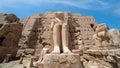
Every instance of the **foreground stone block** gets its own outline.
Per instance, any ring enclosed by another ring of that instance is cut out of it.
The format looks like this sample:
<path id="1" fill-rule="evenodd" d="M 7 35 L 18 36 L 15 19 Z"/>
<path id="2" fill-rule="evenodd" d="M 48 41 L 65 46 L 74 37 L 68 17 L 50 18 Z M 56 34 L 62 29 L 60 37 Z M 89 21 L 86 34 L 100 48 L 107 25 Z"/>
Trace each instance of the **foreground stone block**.
<path id="1" fill-rule="evenodd" d="M 43 68 L 83 68 L 81 63 L 80 60 L 79 54 L 46 54 L 42 62 L 41 63 L 43 64 Z"/>

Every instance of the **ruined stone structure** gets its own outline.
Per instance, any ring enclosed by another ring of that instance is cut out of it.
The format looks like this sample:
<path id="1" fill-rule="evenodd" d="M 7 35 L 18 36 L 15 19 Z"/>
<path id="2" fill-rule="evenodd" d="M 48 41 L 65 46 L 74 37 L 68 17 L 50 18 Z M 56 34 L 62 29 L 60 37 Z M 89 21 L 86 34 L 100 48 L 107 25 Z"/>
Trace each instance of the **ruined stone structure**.
<path id="1" fill-rule="evenodd" d="M 20 40 L 19 45 L 21 49 L 27 48 L 28 49 L 34 49 L 38 50 L 39 49 L 38 53 L 39 52 L 41 51 L 39 50 L 45 46 L 51 46 L 49 45 L 53 44 L 52 39 L 52 31 L 50 30 L 50 26 L 53 19 L 54 19 L 55 15 L 56 12 L 48 12 L 44 14 L 38 14 L 30 16 L 23 20 L 24 24 L 22 34 L 22 36 Z M 93 38 L 92 40 L 92 36 L 94 33 L 94 28 L 97 24 L 95 20 L 92 16 L 84 16 L 76 14 L 71 14 L 67 12 L 62 13 L 64 14 L 64 20 L 63 18 L 64 22 L 65 22 L 69 23 L 70 35 L 71 36 L 70 41 L 73 41 L 71 42 L 70 43 L 70 48 L 72 49 L 76 49 L 78 48 L 81 41 L 83 41 L 82 44 L 83 45 L 87 46 L 94 45 Z"/>
<path id="2" fill-rule="evenodd" d="M 31 67 L 46 68 L 119 68 L 120 66 L 120 34 L 119 30 L 114 29 L 110 30 L 107 28 L 109 28 L 106 24 L 98 25 L 94 18 L 91 16 L 83 16 L 79 14 L 72 14 L 68 12 L 47 12 L 44 14 L 35 14 L 24 19 L 20 19 L 20 20 L 14 15 L 5 15 L 0 19 L 5 19 L 4 21 L 11 22 L 9 23 L 4 25 L 0 23 L 0 43 L 2 43 L 2 45 L 0 45 L 0 56 L 2 56 L 4 52 L 2 52 L 4 48 L 8 50 L 7 46 L 12 48 L 14 49 L 7 52 L 6 50 L 5 54 L 16 55 L 16 51 L 17 52 L 17 56 L 20 56 L 19 64 L 28 64 L 24 62 L 25 58 L 28 57 L 30 58 L 29 63 L 31 63 L 27 66 Z M 7 40 L 7 37 L 10 37 L 14 40 Z M 10 31 L 14 32 L 16 32 L 9 35 L 8 35 Z M 12 28 L 13 23 L 15 28 Z M 8 26 L 12 26 L 10 27 L 8 29 Z M 11 18 L 11 17 L 15 17 L 16 18 Z M 0 20 L 0 22 L 2 21 L 4 20 Z M 9 57 L 7 57 L 8 61 Z M 32 55 L 31 56 L 31 57 L 28 56 Z M 17 22 L 15 23 L 12 22 Z"/>
<path id="3" fill-rule="evenodd" d="M 22 26 L 19 22 L 19 18 L 18 18 L 13 14 L 0 14 L 0 59 L 1 57 L 0 61 L 1 63 L 1 59 L 2 61 L 4 56 L 5 58 L 6 54 L 11 54 L 11 57 L 15 56 L 17 54 L 18 48 L 18 42 L 21 35 L 22 30 Z"/>

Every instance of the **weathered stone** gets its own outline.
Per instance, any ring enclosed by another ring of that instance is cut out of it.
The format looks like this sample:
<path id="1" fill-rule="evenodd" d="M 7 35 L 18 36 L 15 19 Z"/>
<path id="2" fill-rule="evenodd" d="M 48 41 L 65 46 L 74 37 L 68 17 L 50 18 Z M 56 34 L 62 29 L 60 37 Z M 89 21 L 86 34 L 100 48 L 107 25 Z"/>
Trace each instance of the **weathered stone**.
<path id="1" fill-rule="evenodd" d="M 18 48 L 17 44 L 18 46 L 18 42 L 22 31 L 22 26 L 19 22 L 19 19 L 17 18 L 18 17 L 13 14 L 3 14 L 1 15 L 0 13 L 0 24 L 2 24 L 2 26 L 0 28 L 0 59 L 1 57 L 0 61 L 1 63 L 2 58 L 3 60 L 6 54 L 11 54 L 11 57 L 9 58 L 14 57 L 15 57 L 17 53 Z"/>
<path id="2" fill-rule="evenodd" d="M 54 15 L 56 16 L 54 20 L 51 24 L 51 29 L 53 29 L 53 40 L 54 44 L 52 45 L 54 45 L 54 49 L 53 49 L 52 53 L 60 53 L 61 52 L 66 53 L 70 53 L 71 52 L 68 47 L 69 47 L 70 43 L 69 45 L 69 36 L 70 38 L 69 29 L 69 25 L 66 21 L 66 23 L 62 23 L 64 22 L 64 13 L 60 12 L 58 12 Z M 60 16 L 60 17 L 59 18 L 59 16 Z M 62 46 L 61 47 L 61 45 L 62 45 Z"/>
<path id="3" fill-rule="evenodd" d="M 30 63 L 30 67 L 34 67 L 34 63 L 33 65 L 34 60 L 34 56 L 31 56 Z"/>
<path id="4" fill-rule="evenodd" d="M 24 19 L 20 19 L 20 20 L 13 14 L 0 14 L 0 62 L 2 61 L 6 54 L 11 54 L 11 57 L 10 57 L 5 60 L 7 62 L 9 58 L 11 59 L 10 60 L 16 56 L 18 53 L 17 58 L 21 57 L 19 63 L 25 65 L 23 64 L 28 64 L 27 63 L 23 63 L 23 58 L 21 55 L 20 57 L 21 52 L 25 56 L 24 61 L 25 62 L 26 58 L 30 58 L 31 55 L 33 55 L 37 58 L 34 60 L 38 61 L 33 63 L 34 58 L 28 59 L 30 60 L 27 61 L 31 63 L 26 66 L 27 67 L 51 68 L 118 68 L 120 65 L 119 58 L 120 52 L 120 48 L 119 43 L 120 35 L 119 30 L 114 29 L 110 30 L 109 30 L 107 25 L 106 24 L 98 25 L 92 16 L 84 16 L 76 14 L 72 14 L 67 12 L 48 12 L 44 14 L 35 14 Z"/>
<path id="5" fill-rule="evenodd" d="M 80 61 L 79 54 L 46 54 L 42 62 L 42 63 L 44 67 L 45 68 L 83 68 Z"/>
<path id="6" fill-rule="evenodd" d="M 83 53 L 95 55 L 104 55 L 109 56 L 107 55 L 112 56 L 120 55 L 120 49 L 113 49 L 111 50 L 88 50 Z"/>
<path id="7" fill-rule="evenodd" d="M 111 56 L 107 56 L 107 61 L 111 62 L 112 63 L 116 63 L 116 60 Z"/>
<path id="8" fill-rule="evenodd" d="M 8 62 L 10 57 L 11 57 L 11 54 L 6 54 L 6 55 L 4 59 L 3 63 L 7 63 Z"/>
<path id="9" fill-rule="evenodd" d="M 13 14 L 8 14 L 5 19 L 5 20 L 9 21 L 6 23 L 10 23 L 17 22 L 19 21 L 19 18 L 16 18 L 18 17 Z"/>
<path id="10" fill-rule="evenodd" d="M 67 12 L 48 12 L 44 14 L 35 14 L 31 16 L 30 16 L 25 19 L 20 20 L 23 25 L 24 25 L 21 38 L 18 45 L 19 45 L 20 49 L 36 49 L 35 55 L 36 54 L 37 56 L 39 52 L 40 55 L 40 51 L 41 53 L 43 47 L 47 45 L 48 47 L 48 44 L 51 48 L 50 47 L 50 52 L 53 51 L 54 45 L 52 39 L 52 34 L 54 38 L 55 34 L 54 35 L 52 30 L 50 30 L 51 21 L 52 23 L 55 19 L 56 21 L 55 17 L 59 19 L 56 20 L 60 20 L 64 23 L 68 23 L 69 28 L 68 32 L 69 30 L 68 34 L 70 34 L 69 39 L 69 43 L 68 45 L 70 50 L 75 49 L 73 48 L 78 49 L 80 48 L 77 48 L 79 44 L 80 45 L 84 45 L 82 46 L 87 45 L 85 46 L 90 45 L 94 44 L 90 42 L 93 42 L 92 35 L 94 34 L 93 27 L 94 27 L 98 24 L 93 20 L 95 19 L 91 16 L 83 16 L 77 15 L 76 17 L 76 14 L 71 14 Z M 86 22 L 81 20 L 79 19 L 84 19 L 83 18 L 91 20 L 91 22 L 87 21 Z M 78 41 L 77 45 L 72 45 L 72 43 L 74 44 L 73 40 L 77 40 Z M 74 20 L 78 18 L 78 17 L 81 17 L 78 19 L 80 20 Z M 36 42 L 39 41 L 39 38 L 41 38 L 40 42 Z M 64 33 L 68 36 L 66 31 Z M 79 41 L 79 39 L 82 40 L 82 44 L 81 41 Z M 62 48 L 59 49 L 61 50 L 64 48 L 60 49 Z M 58 32 L 60 32 L 59 29 Z M 90 39 L 85 39 L 88 38 Z M 60 46 L 62 46 L 61 44 Z M 86 24 L 83 24 L 84 23 Z M 84 26 L 81 26 L 82 25 Z M 87 27 L 89 28 L 86 28 Z M 84 30 L 85 29 L 87 30 Z M 75 32 L 72 32 L 73 31 Z M 84 39 L 86 40 L 83 40 Z"/>
<path id="11" fill-rule="evenodd" d="M 19 64 L 23 64 L 24 55 L 21 53 L 20 54 Z"/>
<path id="12" fill-rule="evenodd" d="M 88 55 L 87 56 L 86 54 L 82 56 L 89 61 L 91 62 L 87 64 L 84 64 L 88 66 L 88 67 L 85 68 L 93 67 L 95 67 L 93 66 L 101 68 L 105 67 L 109 68 L 113 68 L 111 64 L 103 60 L 98 59 L 92 56 Z M 94 63 L 95 61 L 95 65 L 90 65 Z M 101 65 L 98 65 L 99 64 Z"/>
<path id="13" fill-rule="evenodd" d="M 115 45 L 119 46 L 120 44 L 120 34 L 119 30 L 115 29 L 112 29 L 108 31 L 111 37 L 112 42 L 113 40 L 113 45 Z"/>

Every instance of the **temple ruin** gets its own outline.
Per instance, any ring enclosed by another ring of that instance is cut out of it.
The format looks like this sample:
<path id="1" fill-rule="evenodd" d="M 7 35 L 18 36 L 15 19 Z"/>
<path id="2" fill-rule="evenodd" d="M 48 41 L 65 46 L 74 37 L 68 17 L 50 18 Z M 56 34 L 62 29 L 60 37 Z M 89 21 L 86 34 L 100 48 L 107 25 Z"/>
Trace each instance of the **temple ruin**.
<path id="1" fill-rule="evenodd" d="M 18 46 L 19 44 L 20 48 L 35 49 L 37 50 L 37 47 L 40 51 L 40 49 L 47 45 L 48 46 L 52 45 L 52 39 L 51 41 L 52 37 L 51 38 L 52 34 L 52 31 L 50 29 L 51 21 L 54 19 L 55 15 L 56 12 L 48 12 L 44 14 L 35 14 L 31 16 L 28 17 L 22 21 L 24 24 L 22 34 L 22 38 L 21 36 Z M 71 14 L 67 12 L 64 12 L 64 22 L 70 23 L 69 24 L 70 33 L 71 39 L 70 38 L 71 43 L 70 48 L 73 49 L 78 49 L 80 44 L 83 46 L 85 45 L 86 46 L 95 45 L 94 41 L 93 41 L 92 37 L 94 33 L 94 29 L 97 24 L 95 20 L 92 16 L 84 16 L 77 14 Z M 83 41 L 82 42 L 82 43 L 79 42 Z"/>
<path id="2" fill-rule="evenodd" d="M 5 61 L 8 62 L 8 59 L 12 59 L 13 61 L 13 57 L 17 57 L 20 58 L 19 62 L 17 63 L 22 64 L 27 64 L 22 61 L 24 61 L 26 57 L 30 58 L 29 63 L 30 61 L 30 65 L 27 66 L 35 68 L 37 67 L 40 68 L 119 68 L 120 66 L 120 31 L 116 29 L 111 29 L 106 25 L 108 24 L 104 24 L 98 25 L 93 16 L 83 16 L 79 14 L 74 14 L 67 12 L 47 12 L 44 14 L 34 14 L 24 19 L 20 19 L 15 16 L 16 15 L 10 14 L 0 14 L 0 57 L 1 57 L 0 61 L 5 63 Z M 10 54 L 10 56 L 5 59 L 6 55 L 7 55 Z"/>

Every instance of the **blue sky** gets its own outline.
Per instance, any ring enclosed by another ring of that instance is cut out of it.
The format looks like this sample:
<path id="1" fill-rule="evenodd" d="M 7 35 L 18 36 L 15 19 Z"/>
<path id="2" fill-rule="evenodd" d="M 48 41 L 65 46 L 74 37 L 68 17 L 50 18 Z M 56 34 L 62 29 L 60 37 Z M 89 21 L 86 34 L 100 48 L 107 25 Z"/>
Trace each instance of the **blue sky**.
<path id="1" fill-rule="evenodd" d="M 0 0 L 0 13 L 12 13 L 16 14 L 19 18 L 26 18 L 24 17 L 29 16 L 33 14 L 44 13 L 48 11 L 68 11 L 72 13 L 77 13 L 81 14 L 85 16 L 93 16 L 99 24 L 102 23 L 107 23 L 110 28 L 115 28 L 120 30 L 120 0 Z"/>

